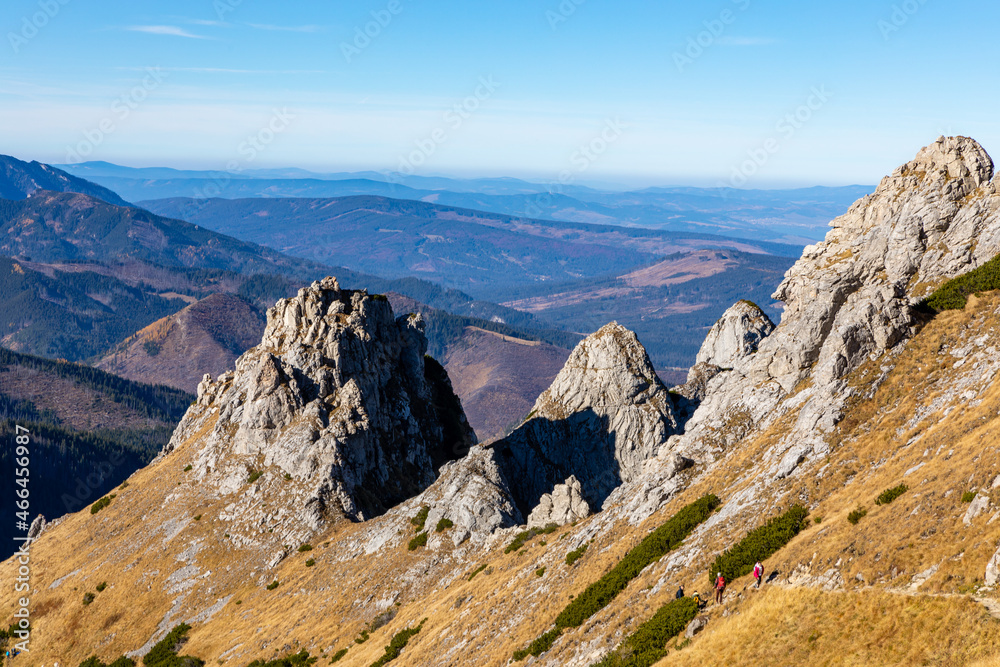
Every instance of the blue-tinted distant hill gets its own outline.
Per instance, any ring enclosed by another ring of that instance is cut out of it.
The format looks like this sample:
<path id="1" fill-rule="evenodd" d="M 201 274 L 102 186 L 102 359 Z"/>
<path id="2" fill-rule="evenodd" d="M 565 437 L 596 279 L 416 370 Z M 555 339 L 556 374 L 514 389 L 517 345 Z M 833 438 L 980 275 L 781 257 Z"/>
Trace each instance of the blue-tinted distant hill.
<path id="1" fill-rule="evenodd" d="M 245 171 L 238 174 L 158 168 L 134 169 L 106 163 L 86 163 L 64 166 L 71 173 L 97 181 L 133 201 L 181 197 L 201 198 L 220 197 L 230 199 L 265 197 L 331 198 L 360 195 L 375 195 L 485 211 L 513 216 L 703 233 L 804 245 L 823 238 L 830 220 L 845 212 L 854 201 L 874 190 L 873 186 L 820 187 L 778 190 L 676 187 L 622 191 L 600 190 L 579 185 L 553 186 L 512 178 L 459 179 L 381 174 L 374 172 L 319 174 L 297 169 Z"/>
<path id="2" fill-rule="evenodd" d="M 53 167 L 35 161 L 25 162 L 9 156 L 0 155 L 0 198 L 11 200 L 24 200 L 39 191 L 74 192 L 88 195 L 112 204 L 123 206 L 129 206 L 128 202 L 109 189 L 75 176 Z"/>
<path id="3" fill-rule="evenodd" d="M 798 257 L 799 247 L 703 234 L 530 219 L 413 201 L 367 196 L 330 199 L 176 199 L 142 202 L 143 206 L 169 217 L 176 217 L 292 255 L 390 277 L 416 275 L 493 301 L 503 286 L 564 281 L 605 275 L 650 264 L 666 254 L 712 248 L 725 248 L 744 252 Z"/>

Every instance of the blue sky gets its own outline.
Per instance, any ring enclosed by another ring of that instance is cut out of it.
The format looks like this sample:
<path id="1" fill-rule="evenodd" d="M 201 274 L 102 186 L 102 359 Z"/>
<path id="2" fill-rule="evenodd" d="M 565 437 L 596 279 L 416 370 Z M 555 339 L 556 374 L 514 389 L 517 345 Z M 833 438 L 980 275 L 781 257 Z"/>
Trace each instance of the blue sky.
<path id="1" fill-rule="evenodd" d="M 280 2 L 257 0 L 180 0 L 162 1 L 6 0 L 0 16 L 0 126 L 4 127 L 2 153 L 49 162 L 96 158 L 129 165 L 220 169 L 294 166 L 323 171 L 400 169 L 417 173 L 465 176 L 510 175 L 585 183 L 728 185 L 755 187 L 874 182 L 942 134 L 969 134 L 1000 155 L 1000 129 L 996 112 L 1000 88 L 992 51 L 1000 18 L 998 3 L 928 0 L 811 3 L 752 0 L 718 0 L 706 3 L 617 0 L 493 0 L 486 2 L 415 0 Z"/>

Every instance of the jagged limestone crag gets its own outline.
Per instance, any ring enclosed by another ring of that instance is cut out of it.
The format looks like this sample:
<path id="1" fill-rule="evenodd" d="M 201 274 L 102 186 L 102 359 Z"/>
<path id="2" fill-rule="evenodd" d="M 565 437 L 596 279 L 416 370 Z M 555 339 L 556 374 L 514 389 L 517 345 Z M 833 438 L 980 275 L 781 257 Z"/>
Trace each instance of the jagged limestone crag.
<path id="1" fill-rule="evenodd" d="M 686 383 L 674 389 L 678 398 L 678 410 L 684 419 L 689 418 L 706 394 L 710 380 L 722 371 L 730 369 L 739 361 L 756 352 L 761 341 L 773 331 L 775 326 L 768 316 L 754 303 L 743 300 L 731 306 L 713 326 L 698 352 L 695 364 L 689 371 Z"/>
<path id="2" fill-rule="evenodd" d="M 840 419 L 842 406 L 853 391 L 842 379 L 871 355 L 880 354 L 913 335 L 919 320 L 917 302 L 943 281 L 976 267 L 1000 253 L 1000 203 L 992 160 L 977 142 L 964 137 L 942 138 L 919 152 L 916 158 L 883 179 L 875 192 L 854 204 L 847 213 L 831 222 L 832 229 L 823 242 L 808 247 L 773 295 L 786 304 L 780 325 L 759 343 L 757 352 L 734 363 L 733 369 L 709 380 L 702 403 L 686 425 L 686 433 L 670 446 L 706 461 L 736 442 L 752 428 L 764 426 L 790 410 L 797 411 L 796 423 L 770 457 L 774 477 L 788 476 L 807 456 L 826 453 L 825 435 Z"/>
<path id="3" fill-rule="evenodd" d="M 633 480 L 642 473 L 644 463 L 655 455 L 678 426 L 667 391 L 658 378 L 645 351 L 633 332 L 612 322 L 578 344 L 550 387 L 537 400 L 528 420 L 508 436 L 489 445 L 511 486 L 511 493 L 523 515 L 528 515 L 544 496 L 573 474 L 579 480 L 583 496 L 591 508 L 599 508 L 610 493 L 622 483 Z"/>
<path id="4" fill-rule="evenodd" d="M 768 316 L 754 302 L 740 301 L 729 308 L 710 330 L 696 357 L 696 364 L 708 364 L 723 368 L 730 368 L 738 361 L 755 352 L 761 341 L 773 331 L 775 326 Z"/>
<path id="5" fill-rule="evenodd" d="M 301 290 L 296 297 L 280 301 L 267 312 L 267 326 L 261 344 L 237 359 L 236 369 L 213 380 L 207 376 L 198 388 L 198 400 L 183 419 L 165 453 L 213 422 L 193 463 L 197 475 L 217 486 L 222 493 L 236 493 L 254 470 L 272 468 L 287 475 L 302 490 L 285 520 L 315 531 L 331 518 L 368 519 L 415 495 L 433 482 L 441 465 L 464 455 L 475 439 L 442 368 L 425 354 L 427 347 L 420 316 L 394 317 L 386 299 L 359 291 L 341 290 L 335 279 L 329 278 Z M 239 514 L 237 501 L 229 514 Z"/>
<path id="6" fill-rule="evenodd" d="M 582 486 L 575 476 L 570 476 L 564 484 L 557 484 L 551 493 L 542 495 L 539 503 L 532 511 L 527 520 L 527 527 L 543 527 L 550 524 L 565 525 L 586 518 L 590 513 L 590 508 L 582 494 Z"/>

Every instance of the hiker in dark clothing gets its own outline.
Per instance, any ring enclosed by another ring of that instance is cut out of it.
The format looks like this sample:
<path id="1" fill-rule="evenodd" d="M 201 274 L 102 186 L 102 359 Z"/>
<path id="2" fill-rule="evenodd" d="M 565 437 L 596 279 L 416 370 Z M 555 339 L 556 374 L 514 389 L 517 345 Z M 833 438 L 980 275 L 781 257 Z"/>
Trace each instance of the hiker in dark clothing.
<path id="1" fill-rule="evenodd" d="M 680 585 L 675 595 L 675 599 L 680 599 L 684 597 L 685 595 L 683 587 L 683 585 Z"/>

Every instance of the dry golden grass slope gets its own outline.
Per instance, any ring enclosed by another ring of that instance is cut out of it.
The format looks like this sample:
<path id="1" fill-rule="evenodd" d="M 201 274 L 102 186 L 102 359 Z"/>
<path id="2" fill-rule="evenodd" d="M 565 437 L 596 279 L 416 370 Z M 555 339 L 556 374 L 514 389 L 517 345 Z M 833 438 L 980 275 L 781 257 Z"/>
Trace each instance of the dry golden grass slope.
<path id="1" fill-rule="evenodd" d="M 235 497 L 198 485 L 183 471 L 198 446 L 198 433 L 170 455 L 137 472 L 106 510 L 74 514 L 46 531 L 32 549 L 33 648 L 20 665 L 75 665 L 94 652 L 105 660 L 141 647 L 181 620 L 194 625 L 186 651 L 216 664 L 238 665 L 303 649 L 326 656 L 350 647 L 340 665 L 370 665 L 395 632 L 428 620 L 394 665 L 505 665 L 514 651 L 546 629 L 568 600 L 613 566 L 647 532 L 706 491 L 718 494 L 727 505 L 674 552 L 648 568 L 612 603 L 528 665 L 589 665 L 672 598 L 678 582 L 691 591 L 708 589 L 707 568 L 715 555 L 751 528 L 796 501 L 810 508 L 811 525 L 765 564 L 777 582 L 758 593 L 744 590 L 749 577 L 733 582 L 724 609 L 710 609 L 707 629 L 681 648 L 672 648 L 663 664 L 996 665 L 1000 624 L 976 598 L 995 599 L 996 591 L 983 586 L 984 571 L 1000 540 L 1000 496 L 993 487 L 1000 470 L 1000 383 L 1000 294 L 990 293 L 927 323 L 915 337 L 860 368 L 848 378 L 857 391 L 832 439 L 828 458 L 803 464 L 792 476 L 776 481 L 766 475 L 767 451 L 795 418 L 794 411 L 722 453 L 717 462 L 685 473 L 684 488 L 650 517 L 632 524 L 627 509 L 645 490 L 627 487 L 603 512 L 531 542 L 520 553 L 502 553 L 515 531 L 508 529 L 480 548 L 457 547 L 432 531 L 429 546 L 409 552 L 410 519 L 419 509 L 413 500 L 365 524 L 341 523 L 312 541 L 313 551 L 292 552 L 270 569 L 269 531 L 280 522 L 283 477 L 273 470 L 238 491 L 240 500 L 274 507 L 274 523 L 260 526 L 257 547 L 240 547 L 228 537 L 225 508 Z M 13 607 L 13 561 L 0 564 L 0 603 L 6 615 Z M 361 645 L 354 642 L 369 621 L 390 608 L 398 615 Z M 889 506 L 873 504 L 879 492 L 904 482 L 910 489 Z M 565 553 L 591 540 L 589 551 L 573 566 L 565 565 Z M 85 607 L 82 596 L 106 580 L 109 587 Z M 847 521 L 847 514 L 861 505 L 869 512 L 856 526 Z M 962 502 L 967 491 L 977 492 L 978 501 Z M 481 564 L 489 567 L 469 581 L 468 576 Z"/>

